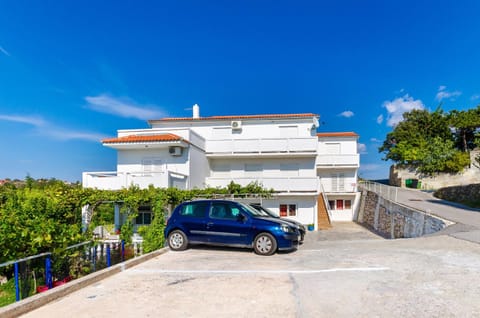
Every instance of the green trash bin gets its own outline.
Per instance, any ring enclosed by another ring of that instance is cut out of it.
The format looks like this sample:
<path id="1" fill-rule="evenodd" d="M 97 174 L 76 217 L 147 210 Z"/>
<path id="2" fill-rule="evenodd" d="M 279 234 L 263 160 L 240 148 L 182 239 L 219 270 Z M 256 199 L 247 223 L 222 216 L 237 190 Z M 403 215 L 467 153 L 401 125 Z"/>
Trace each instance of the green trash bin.
<path id="1" fill-rule="evenodd" d="M 412 179 L 411 181 L 411 185 L 410 187 L 415 189 L 419 188 L 418 187 L 419 180 L 417 179 Z"/>
<path id="2" fill-rule="evenodd" d="M 412 186 L 412 179 L 406 179 L 405 181 L 405 185 L 407 188 L 411 188 Z"/>
<path id="3" fill-rule="evenodd" d="M 421 181 L 419 180 L 417 184 L 417 189 L 421 189 Z"/>

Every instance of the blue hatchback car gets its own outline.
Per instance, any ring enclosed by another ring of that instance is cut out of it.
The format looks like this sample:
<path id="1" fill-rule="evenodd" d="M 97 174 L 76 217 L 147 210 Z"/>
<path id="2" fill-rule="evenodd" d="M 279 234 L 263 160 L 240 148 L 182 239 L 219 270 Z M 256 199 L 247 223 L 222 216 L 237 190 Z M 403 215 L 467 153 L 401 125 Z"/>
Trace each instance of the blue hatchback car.
<path id="1" fill-rule="evenodd" d="M 200 200 L 184 202 L 175 208 L 165 227 L 164 234 L 170 248 L 175 251 L 185 250 L 189 244 L 205 244 L 238 247 L 253 248 L 258 255 L 272 255 L 278 250 L 289 250 L 294 249 L 298 246 L 300 234 L 297 227 L 287 222 L 266 216 L 248 205 L 238 202 L 226 200 Z"/>

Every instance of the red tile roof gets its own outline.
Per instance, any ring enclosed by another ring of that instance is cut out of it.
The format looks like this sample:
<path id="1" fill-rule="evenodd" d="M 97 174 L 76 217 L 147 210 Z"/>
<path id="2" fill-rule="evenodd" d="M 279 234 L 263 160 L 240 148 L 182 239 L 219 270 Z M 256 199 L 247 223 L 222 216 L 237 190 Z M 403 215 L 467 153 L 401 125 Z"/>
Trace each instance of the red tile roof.
<path id="1" fill-rule="evenodd" d="M 103 139 L 101 143 L 108 143 L 106 144 L 115 143 L 133 143 L 154 142 L 158 142 L 181 141 L 184 139 L 174 134 L 157 134 L 155 135 L 132 135 L 120 137 Z"/>
<path id="2" fill-rule="evenodd" d="M 358 137 L 359 135 L 353 132 L 326 132 L 322 133 L 317 133 L 317 137 Z"/>
<path id="3" fill-rule="evenodd" d="M 165 122 L 176 121 L 196 121 L 219 120 L 228 120 L 251 119 L 272 119 L 295 118 L 302 118 L 315 117 L 319 117 L 319 115 L 311 113 L 302 113 L 300 114 L 276 114 L 254 115 L 241 115 L 219 116 L 201 117 L 197 118 L 189 117 L 168 117 L 156 120 L 150 120 L 147 122 L 156 122 L 161 121 Z"/>

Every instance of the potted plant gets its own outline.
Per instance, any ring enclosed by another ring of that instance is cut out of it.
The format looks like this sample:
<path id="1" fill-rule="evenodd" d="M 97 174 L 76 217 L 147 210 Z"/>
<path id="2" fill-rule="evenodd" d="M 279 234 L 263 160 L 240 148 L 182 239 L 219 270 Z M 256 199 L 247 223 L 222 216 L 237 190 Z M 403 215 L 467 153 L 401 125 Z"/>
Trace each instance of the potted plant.
<path id="1" fill-rule="evenodd" d="M 310 231 L 314 231 L 314 225 L 315 224 L 311 223 L 307 225 L 308 230 Z"/>

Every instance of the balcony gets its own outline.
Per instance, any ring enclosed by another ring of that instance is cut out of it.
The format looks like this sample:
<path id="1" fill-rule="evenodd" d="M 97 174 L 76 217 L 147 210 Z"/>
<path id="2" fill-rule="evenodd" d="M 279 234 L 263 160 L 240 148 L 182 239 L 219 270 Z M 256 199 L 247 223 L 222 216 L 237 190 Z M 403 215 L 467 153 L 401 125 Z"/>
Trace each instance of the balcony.
<path id="1" fill-rule="evenodd" d="M 234 155 L 250 155 L 252 154 L 266 156 L 278 155 L 311 156 L 315 156 L 317 152 L 318 140 L 314 137 L 307 137 L 303 138 L 262 138 L 240 139 L 207 140 L 206 145 L 206 154 L 210 157 L 226 157 Z"/>
<path id="2" fill-rule="evenodd" d="M 354 193 L 358 191 L 357 186 L 355 179 L 351 178 L 345 178 L 345 179 L 332 182 L 331 178 L 326 180 L 321 180 L 322 191 L 326 193 L 334 194 L 335 193 L 343 194 L 348 193 Z"/>
<path id="3" fill-rule="evenodd" d="M 123 188 L 127 188 L 133 185 L 137 186 L 143 189 L 148 187 L 150 185 L 157 187 L 169 187 L 169 180 L 168 173 L 162 172 L 115 172 L 84 172 L 82 176 L 82 184 L 84 188 L 95 188 L 103 190 L 119 190 Z"/>
<path id="4" fill-rule="evenodd" d="M 247 177 L 233 178 L 210 177 L 206 179 L 206 184 L 211 187 L 225 187 L 232 181 L 242 186 L 246 186 L 253 182 L 257 182 L 267 189 L 273 189 L 279 192 L 318 192 L 319 180 L 317 177 L 275 177 L 263 178 Z"/>
<path id="5" fill-rule="evenodd" d="M 317 158 L 316 164 L 317 168 L 343 167 L 348 168 L 358 168 L 360 162 L 359 158 L 359 154 L 319 154 Z"/>

